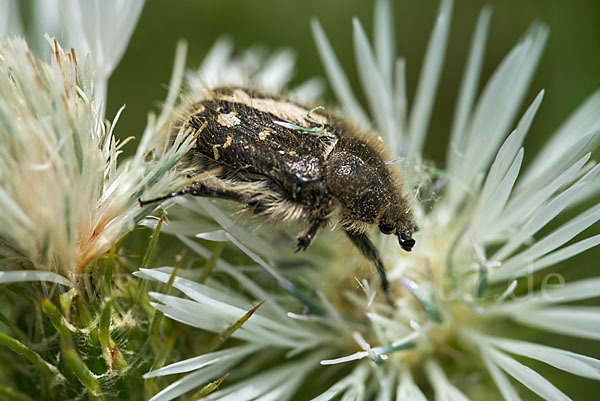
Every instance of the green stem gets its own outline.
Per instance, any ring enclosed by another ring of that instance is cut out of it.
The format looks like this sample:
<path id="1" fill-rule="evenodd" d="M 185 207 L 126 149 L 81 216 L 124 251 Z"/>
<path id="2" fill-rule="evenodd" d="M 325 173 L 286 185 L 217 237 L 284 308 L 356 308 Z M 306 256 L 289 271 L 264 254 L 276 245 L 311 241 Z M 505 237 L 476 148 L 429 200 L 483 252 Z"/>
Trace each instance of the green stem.
<path id="1" fill-rule="evenodd" d="M 152 234 L 150 242 L 147 248 L 141 263 L 141 268 L 148 268 L 150 263 L 151 258 L 154 252 L 153 252 L 159 237 L 162 224 L 164 219 L 164 214 L 159 220 L 153 233 Z"/>
<path id="2" fill-rule="evenodd" d="M 75 350 L 72 336 L 70 331 L 63 316 L 53 304 L 48 299 L 42 299 L 41 304 L 43 310 L 59 334 L 61 343 L 62 359 L 65 363 L 65 367 L 70 370 L 73 375 L 78 378 L 81 383 L 86 387 L 90 395 L 90 399 L 95 400 L 101 400 L 104 398 L 101 396 L 102 390 L 95 376 L 90 370 Z"/>
<path id="3" fill-rule="evenodd" d="M 41 304 L 43 310 L 50 320 L 52 324 L 55 328 L 59 334 L 62 343 L 67 343 L 72 346 L 73 343 L 71 333 L 62 314 L 58 310 L 50 301 L 46 299 L 42 299 Z"/>
<path id="4" fill-rule="evenodd" d="M 19 355 L 23 357 L 41 371 L 42 374 L 48 378 L 51 378 L 60 374 L 55 367 L 46 362 L 40 355 L 19 341 L 5 334 L 0 332 L 0 343 L 6 346 Z"/>
<path id="5" fill-rule="evenodd" d="M 143 258 L 140 268 L 148 268 L 150 264 L 151 259 L 160 234 L 161 227 L 165 216 L 163 215 L 159 220 L 154 231 L 153 232 L 149 243 Z M 143 296 L 146 292 L 146 280 L 142 280 L 138 287 L 137 291 L 136 298 L 140 303 L 143 298 Z"/>
<path id="6" fill-rule="evenodd" d="M 158 333 L 163 315 L 162 311 L 156 310 L 149 328 L 148 335 L 149 343 L 154 351 L 155 355 L 154 361 L 151 370 L 154 370 L 162 367 L 166 360 L 169 350 L 174 346 L 174 338 L 170 338 L 165 342 L 159 341 Z M 169 279 L 166 285 L 166 289 L 164 290 L 164 294 L 168 295 L 171 290 L 178 271 L 182 263 L 185 254 L 185 250 L 180 253 L 180 254 Z"/>
<path id="7" fill-rule="evenodd" d="M 61 347 L 63 359 L 67 368 L 71 370 L 71 371 L 88 390 L 92 400 L 103 400 L 101 388 L 94 374 L 91 372 L 75 350 L 69 345 L 63 343 Z"/>
<path id="8" fill-rule="evenodd" d="M 112 279 L 115 266 L 115 248 L 113 247 L 110 251 L 108 255 L 108 259 L 105 264 L 105 271 L 104 271 L 102 287 L 105 294 L 110 294 L 112 285 Z"/>
<path id="9" fill-rule="evenodd" d="M 5 396 L 8 400 L 15 401 L 35 401 L 27 395 L 19 391 L 11 389 L 7 387 L 0 385 L 0 398 L 4 398 Z"/>
<path id="10" fill-rule="evenodd" d="M 198 279 L 198 283 L 204 283 L 205 281 L 211 274 L 217 261 L 221 255 L 225 247 L 226 243 L 224 242 L 219 242 L 215 247 L 211 256 L 209 260 L 207 260 L 201 275 Z"/>
<path id="11" fill-rule="evenodd" d="M 11 332 L 16 336 L 21 338 L 25 338 L 25 334 L 23 332 L 12 320 L 7 317 L 0 311 L 0 322 L 1 322 L 6 325 Z"/>
<path id="12" fill-rule="evenodd" d="M 112 313 L 112 307 L 113 301 L 111 300 L 106 303 L 100 318 L 99 331 L 99 339 L 102 350 L 102 353 L 109 370 L 115 370 L 119 371 L 123 369 L 127 366 L 126 360 L 119 349 L 110 336 L 110 328 Z"/>

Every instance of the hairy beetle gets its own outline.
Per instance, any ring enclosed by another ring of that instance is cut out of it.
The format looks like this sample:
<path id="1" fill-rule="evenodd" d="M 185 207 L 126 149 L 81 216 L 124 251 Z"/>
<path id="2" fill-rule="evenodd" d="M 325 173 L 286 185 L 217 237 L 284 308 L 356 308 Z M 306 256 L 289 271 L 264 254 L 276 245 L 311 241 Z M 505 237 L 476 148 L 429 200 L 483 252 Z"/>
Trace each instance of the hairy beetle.
<path id="1" fill-rule="evenodd" d="M 179 168 L 190 177 L 218 168 L 218 174 L 196 182 L 181 190 L 155 199 L 139 202 L 145 204 L 185 194 L 232 200 L 244 204 L 255 213 L 277 220 L 295 220 L 305 229 L 297 239 L 296 250 L 305 250 L 317 234 L 332 218 L 339 222 L 343 231 L 366 258 L 373 262 L 380 276 L 383 290 L 388 293 L 389 285 L 379 252 L 367 235 L 368 228 L 377 226 L 382 233 L 397 235 L 400 246 L 409 252 L 415 244 L 412 235 L 416 228 L 408 199 L 404 196 L 400 181 L 385 163 L 388 159 L 382 146 L 372 135 L 362 133 L 349 123 L 319 107 L 310 109 L 282 98 L 260 91 L 234 87 L 224 87 L 211 90 L 205 89 L 201 100 L 190 101 L 180 124 L 197 134 L 196 144 L 179 162 Z"/>

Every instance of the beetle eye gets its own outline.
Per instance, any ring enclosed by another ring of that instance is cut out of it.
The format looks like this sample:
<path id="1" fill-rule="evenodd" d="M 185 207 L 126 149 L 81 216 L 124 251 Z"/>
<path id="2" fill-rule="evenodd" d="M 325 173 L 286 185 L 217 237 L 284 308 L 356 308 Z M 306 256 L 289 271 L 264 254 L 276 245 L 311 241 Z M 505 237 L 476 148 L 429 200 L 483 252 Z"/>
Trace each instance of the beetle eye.
<path id="1" fill-rule="evenodd" d="M 379 224 L 379 228 L 381 232 L 387 235 L 392 234 L 395 230 L 395 226 L 388 224 L 384 222 L 380 222 Z"/>

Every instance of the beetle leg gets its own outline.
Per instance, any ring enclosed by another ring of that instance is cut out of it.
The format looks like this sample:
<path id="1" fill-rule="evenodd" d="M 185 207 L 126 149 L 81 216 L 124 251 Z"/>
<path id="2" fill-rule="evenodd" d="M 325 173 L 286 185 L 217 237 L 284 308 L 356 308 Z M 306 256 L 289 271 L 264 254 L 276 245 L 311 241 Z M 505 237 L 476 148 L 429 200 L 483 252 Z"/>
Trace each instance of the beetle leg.
<path id="1" fill-rule="evenodd" d="M 230 190 L 221 188 L 209 187 L 202 184 L 196 183 L 191 186 L 187 193 L 194 196 L 195 196 L 224 199 L 229 200 L 240 202 L 245 202 L 245 199 L 243 195 L 237 192 Z"/>
<path id="2" fill-rule="evenodd" d="M 175 197 L 184 195 L 190 192 L 188 190 L 187 188 L 174 192 L 155 198 L 147 200 L 142 200 L 141 198 L 137 198 L 141 208 L 142 207 L 143 207 L 149 204 L 150 204 L 168 199 Z"/>
<path id="3" fill-rule="evenodd" d="M 209 197 L 230 200 L 242 203 L 247 204 L 254 214 L 259 214 L 264 212 L 267 208 L 263 201 L 244 195 L 233 190 L 229 190 L 227 189 L 210 187 L 200 184 L 196 184 L 188 193 L 194 196 Z"/>
<path id="4" fill-rule="evenodd" d="M 360 233 L 344 229 L 345 232 L 349 238 L 365 257 L 374 264 L 381 280 L 381 286 L 388 301 L 390 301 L 389 294 L 389 284 L 383 263 L 380 257 L 379 252 L 366 233 Z"/>
<path id="5" fill-rule="evenodd" d="M 225 199 L 240 202 L 245 202 L 246 200 L 243 195 L 233 191 L 220 188 L 208 187 L 202 184 L 196 183 L 178 191 L 156 198 L 148 200 L 138 200 L 141 206 L 175 197 L 182 196 L 188 194 L 196 196 Z"/>
<path id="6" fill-rule="evenodd" d="M 297 238 L 297 243 L 295 248 L 295 252 L 305 251 L 311 243 L 314 238 L 319 230 L 326 224 L 326 220 L 319 218 L 316 219 L 315 218 L 305 234 Z"/>

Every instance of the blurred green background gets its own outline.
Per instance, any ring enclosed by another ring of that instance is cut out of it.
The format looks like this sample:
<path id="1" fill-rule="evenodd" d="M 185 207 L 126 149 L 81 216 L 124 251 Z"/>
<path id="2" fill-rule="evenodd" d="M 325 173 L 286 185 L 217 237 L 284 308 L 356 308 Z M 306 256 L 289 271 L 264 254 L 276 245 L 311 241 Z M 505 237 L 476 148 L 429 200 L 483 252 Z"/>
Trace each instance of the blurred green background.
<path id="1" fill-rule="evenodd" d="M 300 1 L 278 0 L 148 0 L 125 56 L 110 80 L 107 118 L 111 118 L 122 104 L 128 105 L 117 127 L 118 135 L 123 138 L 132 135 L 140 137 L 148 110 L 157 110 L 166 95 L 176 41 L 183 37 L 189 44 L 187 67 L 196 68 L 216 38 L 224 34 L 231 35 L 238 50 L 260 43 L 271 50 L 282 47 L 294 48 L 298 56 L 295 84 L 315 75 L 325 76 L 308 26 L 311 16 L 319 19 L 354 87 L 358 89 L 352 45 L 351 17 L 359 17 L 367 33 L 372 33 L 373 1 L 357 0 L 304 0 Z M 482 81 L 484 82 L 533 21 L 542 21 L 550 27 L 550 37 L 525 103 L 530 103 L 541 88 L 546 89 L 546 95 L 526 143 L 526 157 L 531 156 L 552 131 L 590 94 L 600 86 L 600 2 L 596 0 L 559 1 L 537 0 L 457 0 L 454 5 L 448 51 L 428 137 L 426 156 L 439 164 L 443 162 L 447 137 L 459 84 L 477 17 L 483 6 L 489 5 L 493 7 L 492 21 L 487 44 Z M 398 54 L 406 57 L 409 105 L 414 94 L 422 59 L 430 34 L 439 2 L 434 0 L 410 1 L 394 1 Z M 131 142 L 125 152 L 131 153 L 136 145 Z M 329 91 L 326 99 L 334 100 Z"/>

